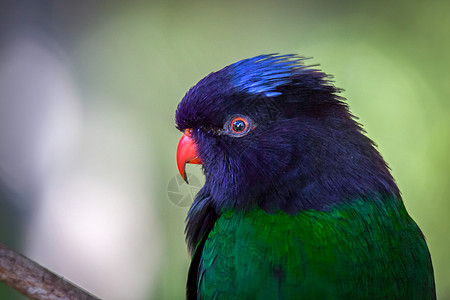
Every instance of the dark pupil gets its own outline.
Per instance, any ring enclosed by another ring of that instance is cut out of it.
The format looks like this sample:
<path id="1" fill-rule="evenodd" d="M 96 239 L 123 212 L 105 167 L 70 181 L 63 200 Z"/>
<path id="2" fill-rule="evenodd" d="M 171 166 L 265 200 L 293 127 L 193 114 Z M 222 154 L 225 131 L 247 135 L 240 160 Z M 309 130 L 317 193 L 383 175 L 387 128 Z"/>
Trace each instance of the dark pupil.
<path id="1" fill-rule="evenodd" d="M 235 132 L 240 132 L 244 131 L 245 127 L 245 125 L 244 121 L 240 120 L 236 120 L 232 123 L 232 127 Z"/>

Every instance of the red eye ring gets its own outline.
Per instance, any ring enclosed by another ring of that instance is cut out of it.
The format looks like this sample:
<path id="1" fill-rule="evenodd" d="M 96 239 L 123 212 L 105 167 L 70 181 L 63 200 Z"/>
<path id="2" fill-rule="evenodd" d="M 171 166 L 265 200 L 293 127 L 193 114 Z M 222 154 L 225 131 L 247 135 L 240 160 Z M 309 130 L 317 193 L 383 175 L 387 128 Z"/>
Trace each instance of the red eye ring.
<path id="1" fill-rule="evenodd" d="M 221 129 L 221 134 L 225 134 L 227 135 L 235 138 L 239 138 L 247 135 L 250 131 L 256 127 L 256 125 L 250 117 L 244 115 L 238 114 L 234 114 L 236 115 L 229 116 L 223 127 L 222 131 Z"/>
<path id="2" fill-rule="evenodd" d="M 230 123 L 230 128 L 233 133 L 240 134 L 246 131 L 248 127 L 248 122 L 245 118 L 241 117 L 236 117 L 232 119 Z"/>

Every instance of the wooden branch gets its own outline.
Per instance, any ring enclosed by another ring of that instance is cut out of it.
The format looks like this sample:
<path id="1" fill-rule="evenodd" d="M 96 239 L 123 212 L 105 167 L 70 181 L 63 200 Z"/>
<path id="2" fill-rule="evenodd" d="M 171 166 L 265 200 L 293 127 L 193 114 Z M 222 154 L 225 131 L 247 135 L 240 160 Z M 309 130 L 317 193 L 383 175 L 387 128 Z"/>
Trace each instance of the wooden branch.
<path id="1" fill-rule="evenodd" d="M 61 299 L 100 300 L 94 296 L 61 277 L 53 273 L 35 262 L 20 254 L 8 248 L 0 242 L 0 280 L 15 289 L 22 294 L 32 299 L 39 300 L 45 300 L 49 299 L 54 300 Z"/>

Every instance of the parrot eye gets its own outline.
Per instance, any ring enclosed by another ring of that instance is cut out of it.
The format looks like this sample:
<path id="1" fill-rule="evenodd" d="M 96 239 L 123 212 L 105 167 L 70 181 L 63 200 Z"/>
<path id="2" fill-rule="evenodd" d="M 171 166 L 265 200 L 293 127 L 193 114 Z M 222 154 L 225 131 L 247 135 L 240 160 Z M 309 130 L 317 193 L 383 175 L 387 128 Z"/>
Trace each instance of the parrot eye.
<path id="1" fill-rule="evenodd" d="M 240 115 L 235 115 L 228 119 L 224 126 L 224 131 L 229 135 L 235 137 L 240 137 L 246 135 L 254 126 L 252 128 L 252 122 L 250 118 Z"/>
<path id="2" fill-rule="evenodd" d="M 247 127 L 247 123 L 245 119 L 238 117 L 236 118 L 234 118 L 231 123 L 231 130 L 235 133 L 239 133 L 243 132 L 246 128 Z"/>

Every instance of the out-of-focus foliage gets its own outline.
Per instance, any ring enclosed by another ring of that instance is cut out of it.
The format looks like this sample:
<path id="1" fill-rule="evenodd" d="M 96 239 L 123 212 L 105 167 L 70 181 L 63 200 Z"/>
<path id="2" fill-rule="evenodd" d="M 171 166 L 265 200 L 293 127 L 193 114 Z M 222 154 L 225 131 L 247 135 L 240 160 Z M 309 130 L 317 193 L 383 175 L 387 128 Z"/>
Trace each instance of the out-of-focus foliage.
<path id="1" fill-rule="evenodd" d="M 2 35 L 0 53 L 11 39 L 21 34 L 21 21 L 29 27 L 37 26 L 36 35 L 52 40 L 69 64 L 84 116 L 99 108 L 118 113 L 139 141 L 133 152 L 148 156 L 148 171 L 138 175 L 152 187 L 147 192 L 154 211 L 150 216 L 154 219 L 162 250 L 156 275 L 149 277 L 150 299 L 182 299 L 189 260 L 184 241 L 184 224 L 187 208 L 174 205 L 167 196 L 168 183 L 177 173 L 174 155 L 180 134 L 174 127 L 174 114 L 177 104 L 189 88 L 205 75 L 237 60 L 265 53 L 295 53 L 313 58 L 311 64 L 319 63 L 324 71 L 335 76 L 336 85 L 344 89 L 343 95 L 389 164 L 402 192 L 407 209 L 422 229 L 428 241 L 435 269 L 438 298 L 450 298 L 449 214 L 450 176 L 450 74 L 447 69 L 450 64 L 450 20 L 447 15 L 450 5 L 449 1 L 333 1 L 327 0 L 309 1 L 96 1 L 11 1 L 2 8 Z M 24 233 L 28 216 L 34 210 L 22 209 L 21 225 L 11 220 L 2 226 L 0 239 L 4 241 L 17 240 L 17 245 L 26 251 L 25 237 L 10 235 Z M 11 188 L 4 188 L 10 204 L 2 204 L 1 218 L 21 210 L 10 203 L 16 197 Z M 89 133 L 101 144 L 104 139 L 114 139 L 119 123 L 108 138 L 103 131 Z M 123 165 L 111 165 L 109 171 L 121 174 Z M 106 157 L 112 149 L 104 147 Z M 11 226 L 11 231 L 5 230 L 3 226 Z M 33 199 L 33 194 L 26 194 L 27 198 Z M 0 71 L 5 62 L 0 60 Z M 40 13 L 28 13 L 34 9 Z M 21 19 L 14 14 L 25 16 Z"/>

